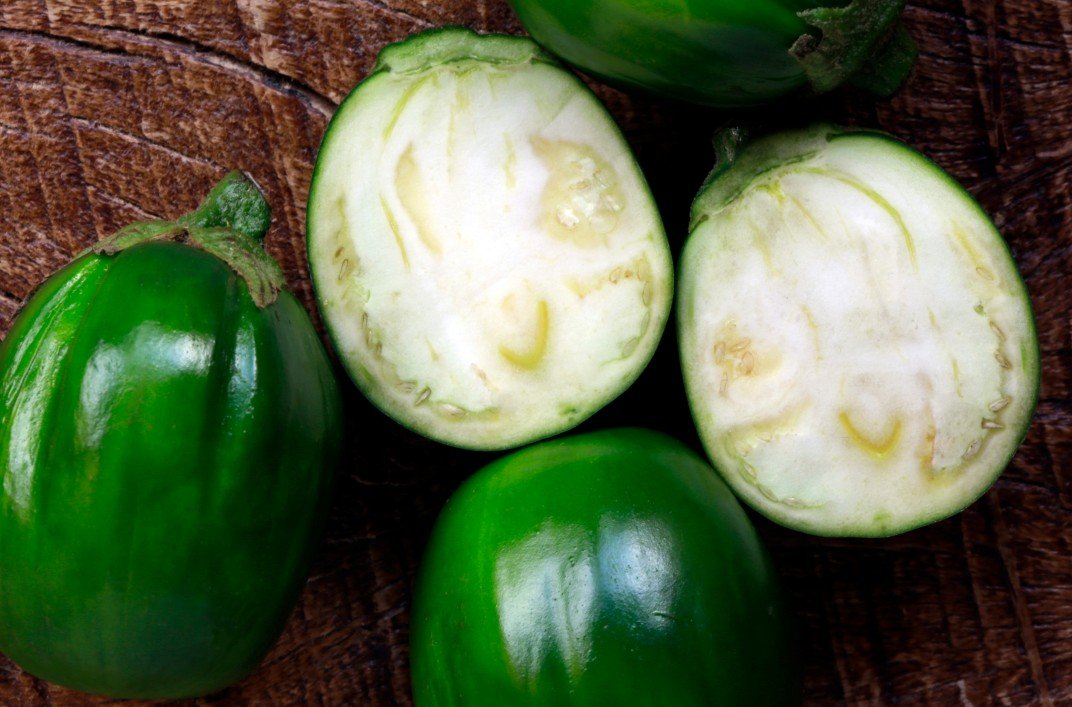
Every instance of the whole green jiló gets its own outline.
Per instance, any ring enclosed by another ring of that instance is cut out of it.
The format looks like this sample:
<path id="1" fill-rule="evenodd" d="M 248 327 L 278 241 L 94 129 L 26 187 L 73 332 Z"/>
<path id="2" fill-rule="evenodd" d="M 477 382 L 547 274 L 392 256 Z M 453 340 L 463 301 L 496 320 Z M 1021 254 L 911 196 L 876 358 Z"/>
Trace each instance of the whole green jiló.
<path id="1" fill-rule="evenodd" d="M 916 57 L 916 46 L 900 22 L 905 0 L 587 0 L 510 0 L 525 27 L 541 45 L 582 70 L 617 86 L 679 100 L 719 107 L 755 106 L 783 99 L 805 87 L 814 93 L 824 93 L 846 83 L 883 95 L 891 94 L 906 78 Z"/>
<path id="2" fill-rule="evenodd" d="M 321 521 L 340 440 L 340 403 L 329 361 L 304 309 L 283 287 L 282 271 L 259 244 L 271 220 L 268 206 L 255 184 L 236 171 L 225 178 L 196 211 L 177 220 L 133 224 L 95 246 L 41 285 L 15 321 L 0 351 L 0 649 L 32 675 L 83 691 L 123 697 L 174 698 L 210 693 L 239 679 L 254 668 L 277 639 L 302 586 Z"/>
<path id="3" fill-rule="evenodd" d="M 645 429 L 601 431 L 535 445 L 495 462 L 476 474 L 449 500 L 431 536 L 418 579 L 411 623 L 413 694 L 417 707 L 706 707 L 710 705 L 792 705 L 800 702 L 799 662 L 774 573 L 761 542 L 732 494 L 709 466 L 678 441 Z"/>

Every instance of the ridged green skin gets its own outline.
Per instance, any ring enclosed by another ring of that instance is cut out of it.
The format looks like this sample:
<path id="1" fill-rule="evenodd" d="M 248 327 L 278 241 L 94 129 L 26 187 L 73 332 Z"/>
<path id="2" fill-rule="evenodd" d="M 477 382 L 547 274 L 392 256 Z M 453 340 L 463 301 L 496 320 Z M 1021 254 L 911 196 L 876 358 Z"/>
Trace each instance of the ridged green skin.
<path id="1" fill-rule="evenodd" d="M 215 256 L 178 243 L 149 243 L 109 256 L 86 254 L 45 282 L 17 318 L 0 350 L 0 649 L 33 675 L 79 690 L 125 697 L 181 697 L 208 693 L 238 680 L 254 668 L 277 639 L 302 585 L 321 524 L 340 439 L 340 403 L 329 363 L 305 310 L 285 290 L 267 309 L 256 308 L 245 282 Z"/>
<path id="2" fill-rule="evenodd" d="M 743 511 L 711 468 L 680 443 L 654 432 L 633 429 L 599 432 L 533 446 L 493 463 L 471 478 L 449 501 L 434 530 L 421 569 L 413 608 L 411 649 L 414 699 L 419 707 L 546 706 L 550 707 L 759 705 L 772 706 L 799 703 L 801 696 L 797 658 L 787 618 L 767 555 Z"/>
<path id="3" fill-rule="evenodd" d="M 573 65 L 614 84 L 687 101 L 718 106 L 745 106 L 769 102 L 806 85 L 804 68 L 789 54 L 789 48 L 809 28 L 795 13 L 800 10 L 845 4 L 828 0 L 598 0 L 510 0 L 527 30 L 541 43 Z"/>

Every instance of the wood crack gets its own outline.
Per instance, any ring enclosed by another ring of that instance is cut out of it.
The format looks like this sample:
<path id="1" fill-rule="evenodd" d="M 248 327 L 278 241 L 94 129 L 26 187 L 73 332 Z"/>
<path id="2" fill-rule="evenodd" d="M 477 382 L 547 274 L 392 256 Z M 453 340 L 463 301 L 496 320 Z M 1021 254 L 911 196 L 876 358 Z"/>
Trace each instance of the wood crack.
<path id="1" fill-rule="evenodd" d="M 970 30 L 963 22 L 969 17 L 961 16 L 932 8 L 916 7 L 912 10 L 914 14 L 924 15 L 950 23 L 960 23 L 963 36 L 979 41 L 986 41 L 987 34 Z M 1057 44 L 1047 44 L 1040 41 L 1034 41 L 1027 39 L 1020 39 L 1005 35 L 1000 35 L 996 39 L 1001 43 L 1049 52 L 1054 51 L 1063 51 L 1063 47 Z M 998 23 L 997 27 L 1006 27 L 1006 23 Z"/>
<path id="2" fill-rule="evenodd" d="M 224 167 L 208 159 L 200 158 L 186 154 L 144 135 L 134 134 L 117 127 L 104 124 L 92 119 L 71 115 L 71 121 L 86 128 L 110 134 L 121 139 L 145 144 L 162 151 L 177 159 L 197 165 L 207 166 L 219 170 L 225 169 Z"/>
<path id="3" fill-rule="evenodd" d="M 0 39 L 4 37 L 34 41 L 53 46 L 67 45 L 129 61 L 155 57 L 162 47 L 193 61 L 219 68 L 252 81 L 269 89 L 298 99 L 325 117 L 330 117 L 337 106 L 335 102 L 304 83 L 272 69 L 242 60 L 191 40 L 167 33 L 151 33 L 111 27 L 77 24 L 73 26 L 107 35 L 120 42 L 127 41 L 149 49 L 150 53 L 135 53 L 124 47 L 111 46 L 66 34 L 52 34 L 32 30 L 0 28 Z"/>
<path id="4" fill-rule="evenodd" d="M 193 56 L 203 58 L 205 62 L 231 71 L 240 75 L 251 76 L 257 81 L 276 91 L 302 99 L 314 107 L 325 116 L 330 117 L 338 104 L 299 79 L 263 65 L 235 55 L 221 51 L 213 47 L 174 33 L 158 31 L 134 30 L 118 26 L 81 24 L 76 25 L 88 30 L 124 35 L 167 45 Z"/>
<path id="5" fill-rule="evenodd" d="M 432 27 L 436 24 L 425 18 L 420 17 L 409 12 L 392 6 L 382 0 L 358 0 L 362 4 L 376 8 L 389 14 L 405 18 L 419 25 L 426 27 Z"/>
<path id="6" fill-rule="evenodd" d="M 0 121 L 0 131 L 6 132 L 26 141 L 32 140 L 33 136 L 28 130 L 21 126 L 15 125 Z"/>
<path id="7" fill-rule="evenodd" d="M 164 216 L 148 209 L 120 195 L 105 191 L 97 187 L 88 184 L 87 187 L 96 198 L 105 200 L 134 210 L 140 214 L 143 220 L 165 220 Z M 101 236 L 103 237 L 111 234 L 105 234 L 102 229 Z"/>
<path id="8" fill-rule="evenodd" d="M 88 184 L 86 178 L 86 166 L 81 143 L 76 136 L 74 142 L 74 151 L 77 158 L 78 176 L 78 182 L 82 187 L 83 194 L 87 207 L 91 204 Z M 74 118 L 70 106 L 71 105 L 68 94 L 68 81 L 57 64 L 57 74 L 60 80 L 60 93 L 63 98 L 65 111 L 68 118 L 67 127 L 72 133 L 71 122 Z M 90 208 L 96 230 L 99 234 L 102 230 L 101 224 L 95 209 Z M 77 236 L 75 247 L 69 250 L 73 254 L 78 252 Z"/>
<path id="9" fill-rule="evenodd" d="M 1010 535 L 996 490 L 986 496 L 994 517 L 993 525 L 997 543 L 997 548 L 1009 582 L 1016 614 L 1020 635 L 1029 665 L 1032 679 L 1038 689 L 1041 702 L 1045 707 L 1052 707 L 1054 703 L 1048 686 L 1029 607 L 1018 570 L 1015 553 L 1011 546 Z"/>
<path id="10" fill-rule="evenodd" d="M 30 153 L 32 157 L 34 166 L 33 170 L 41 199 L 45 202 L 46 206 L 45 212 L 49 227 L 50 233 L 58 233 L 53 212 L 53 204 L 50 199 L 50 194 L 41 169 L 41 158 L 39 152 L 39 142 L 32 138 L 29 142 Z M 34 123 L 32 114 L 27 110 L 24 92 L 17 82 L 13 82 L 15 87 L 15 95 L 23 121 L 28 128 L 32 136 L 35 137 L 33 127 Z"/>

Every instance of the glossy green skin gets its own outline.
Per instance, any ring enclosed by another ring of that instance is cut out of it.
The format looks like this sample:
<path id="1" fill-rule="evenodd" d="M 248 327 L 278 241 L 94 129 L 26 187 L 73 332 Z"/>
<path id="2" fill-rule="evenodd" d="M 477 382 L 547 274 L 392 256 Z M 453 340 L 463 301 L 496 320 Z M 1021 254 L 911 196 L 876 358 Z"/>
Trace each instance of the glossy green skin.
<path id="1" fill-rule="evenodd" d="M 804 70 L 788 50 L 808 28 L 795 12 L 809 8 L 845 5 L 831 0 L 510 0 L 526 29 L 543 45 L 573 65 L 612 84 L 691 102 L 723 107 L 748 106 L 770 102 L 806 85 Z"/>
<path id="2" fill-rule="evenodd" d="M 49 279 L 25 306 L 0 350 L 0 649 L 33 675 L 80 690 L 126 697 L 179 697 L 208 693 L 236 681 L 254 668 L 278 637 L 301 588 L 319 530 L 340 439 L 340 404 L 329 363 L 304 309 L 285 291 L 264 311 L 254 306 L 245 283 L 217 258 L 185 245 L 153 242 L 111 256 L 85 255 Z"/>
<path id="3" fill-rule="evenodd" d="M 639 706 L 780 705 L 800 702 L 799 672 L 788 622 L 766 553 L 743 511 L 713 470 L 683 445 L 663 435 L 643 430 L 613 430 L 538 444 L 493 463 L 473 477 L 450 499 L 433 533 L 421 568 L 413 609 L 411 647 L 414 697 L 418 706 Z"/>

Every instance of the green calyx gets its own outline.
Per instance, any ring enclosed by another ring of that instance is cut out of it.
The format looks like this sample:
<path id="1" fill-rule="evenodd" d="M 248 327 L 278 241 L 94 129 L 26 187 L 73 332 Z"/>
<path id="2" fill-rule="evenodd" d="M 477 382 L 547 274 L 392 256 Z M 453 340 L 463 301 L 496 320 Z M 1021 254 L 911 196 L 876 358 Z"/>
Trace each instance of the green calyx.
<path id="1" fill-rule="evenodd" d="M 417 73 L 439 65 L 471 60 L 494 64 L 514 65 L 538 62 L 557 64 L 555 60 L 529 38 L 503 35 L 483 35 L 463 27 L 445 27 L 424 32 L 404 41 L 390 45 L 381 52 L 372 73 L 388 72 L 398 74 Z"/>
<path id="2" fill-rule="evenodd" d="M 763 135 L 739 126 L 724 127 L 715 133 L 713 142 L 716 158 L 714 167 L 703 184 L 693 204 L 690 222 L 690 233 L 712 215 L 723 209 L 730 203 L 759 176 L 770 170 L 807 159 L 831 140 L 854 129 L 836 127 L 822 122 L 808 127 L 785 133 L 794 138 L 774 141 L 763 139 Z"/>
<path id="3" fill-rule="evenodd" d="M 714 166 L 699 190 L 698 194 L 703 195 L 708 191 L 709 187 L 737 162 L 738 155 L 747 143 L 751 137 L 750 130 L 744 126 L 730 125 L 716 130 L 712 139 L 715 156 Z M 693 220 L 697 217 L 696 209 L 694 204 L 693 213 Z M 708 200 L 703 199 L 706 207 Z M 691 228 L 695 227 L 694 223 Z"/>
<path id="4" fill-rule="evenodd" d="M 819 32 L 802 34 L 789 51 L 801 63 L 812 87 L 818 93 L 825 93 L 847 82 L 880 95 L 888 95 L 898 88 L 907 76 L 917 56 L 916 45 L 902 25 L 900 17 L 905 5 L 904 0 L 854 0 L 844 7 L 826 7 L 799 11 L 798 17 Z"/>
<path id="5" fill-rule="evenodd" d="M 85 251 L 108 256 L 117 254 L 134 246 L 155 241 L 169 241 L 183 243 L 210 253 L 226 263 L 247 285 L 254 303 L 262 309 L 274 303 L 285 283 L 282 272 L 275 260 L 263 249 L 262 240 L 270 224 L 271 214 L 270 208 L 258 186 L 246 174 L 232 170 L 209 193 L 197 209 L 173 221 L 160 220 L 132 223 L 89 248 Z"/>

